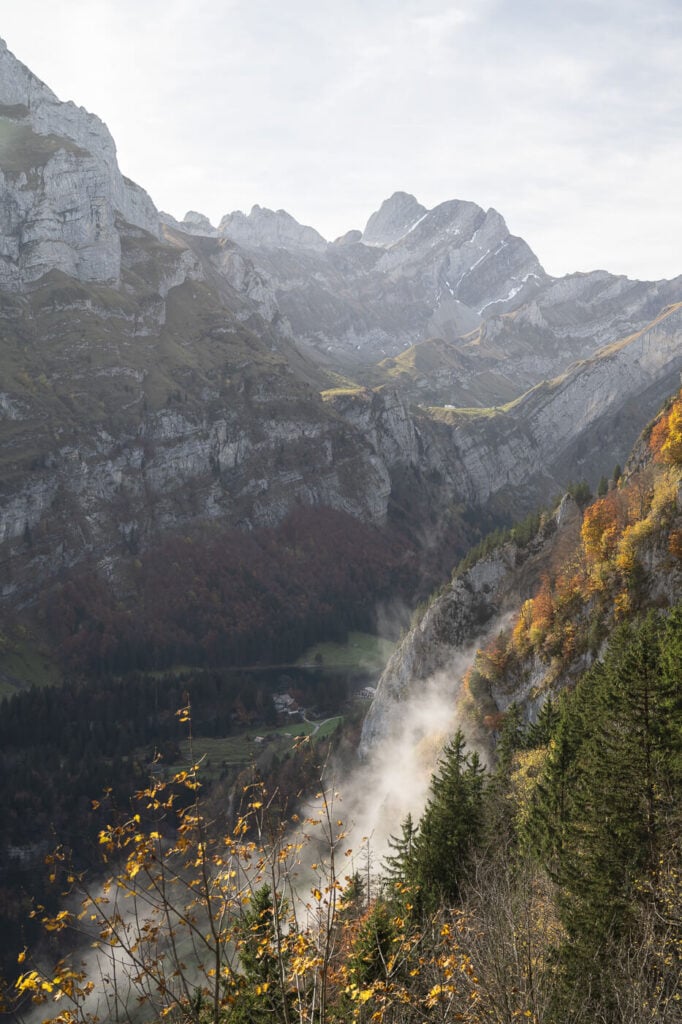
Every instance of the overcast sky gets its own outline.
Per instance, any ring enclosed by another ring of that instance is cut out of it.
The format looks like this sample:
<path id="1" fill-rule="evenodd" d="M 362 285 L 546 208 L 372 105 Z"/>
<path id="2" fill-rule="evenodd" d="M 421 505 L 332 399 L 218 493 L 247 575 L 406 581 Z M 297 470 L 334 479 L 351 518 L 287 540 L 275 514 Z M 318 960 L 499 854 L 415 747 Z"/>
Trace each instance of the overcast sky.
<path id="1" fill-rule="evenodd" d="M 0 31 L 10 49 L 58 94 L 100 115 L 116 139 L 121 170 L 148 190 L 157 206 L 181 218 L 189 208 L 206 213 L 216 225 L 223 213 L 259 205 L 285 209 L 329 238 L 365 224 L 370 213 L 395 190 L 411 191 L 427 207 L 455 197 L 499 209 L 512 232 L 525 238 L 550 274 L 603 268 L 643 279 L 682 274 L 682 0 L 214 0 L 5 0 Z"/>

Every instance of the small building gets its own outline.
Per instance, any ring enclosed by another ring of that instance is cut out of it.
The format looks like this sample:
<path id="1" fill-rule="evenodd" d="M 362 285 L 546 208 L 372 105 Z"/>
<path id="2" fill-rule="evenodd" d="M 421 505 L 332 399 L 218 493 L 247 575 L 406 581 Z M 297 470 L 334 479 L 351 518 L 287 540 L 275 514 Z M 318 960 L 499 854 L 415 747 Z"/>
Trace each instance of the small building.
<path id="1" fill-rule="evenodd" d="M 375 687 L 370 686 L 366 686 L 361 689 L 357 691 L 355 695 L 356 699 L 365 701 L 370 701 L 374 699 L 377 691 Z"/>

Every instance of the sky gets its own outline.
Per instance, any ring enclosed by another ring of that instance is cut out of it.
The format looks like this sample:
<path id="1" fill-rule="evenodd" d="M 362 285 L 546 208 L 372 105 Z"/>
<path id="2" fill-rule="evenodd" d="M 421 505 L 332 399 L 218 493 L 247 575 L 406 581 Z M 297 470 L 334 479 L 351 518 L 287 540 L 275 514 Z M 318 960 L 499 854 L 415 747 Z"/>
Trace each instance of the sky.
<path id="1" fill-rule="evenodd" d="M 258 205 L 287 211 L 331 240 L 351 228 L 363 228 L 370 214 L 397 189 L 413 193 L 428 208 L 455 197 L 499 210 L 513 234 L 523 236 L 551 275 L 602 268 L 635 278 L 654 279 L 682 275 L 682 2 L 673 0 L 224 0 L 5 0 L 0 9 L 0 33 L 13 53 L 64 100 L 71 100 L 102 117 L 115 137 L 121 170 L 145 188 L 159 208 L 181 219 L 189 208 L 205 213 L 215 225 L 225 213 Z"/>

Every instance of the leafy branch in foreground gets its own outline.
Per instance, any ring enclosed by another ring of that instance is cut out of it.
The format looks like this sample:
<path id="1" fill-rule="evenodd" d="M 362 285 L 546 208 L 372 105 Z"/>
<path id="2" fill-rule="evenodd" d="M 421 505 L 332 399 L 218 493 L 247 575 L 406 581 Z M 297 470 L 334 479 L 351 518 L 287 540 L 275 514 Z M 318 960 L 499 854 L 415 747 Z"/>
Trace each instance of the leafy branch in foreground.
<path id="1" fill-rule="evenodd" d="M 166 780 L 158 777 L 135 795 L 134 810 L 126 820 L 103 828 L 98 838 L 105 863 L 113 866 L 112 875 L 96 888 L 71 871 L 66 853 L 60 849 L 50 858 L 53 879 L 66 884 L 67 907 L 52 915 L 39 906 L 34 911 L 46 932 L 66 948 L 68 935 L 81 952 L 63 956 L 49 969 L 41 958 L 25 951 L 19 956 L 22 972 L 14 985 L 18 1015 L 34 1002 L 54 1024 L 95 1024 L 103 1020 L 165 1019 L 195 1024 L 274 1021 L 318 1024 L 351 1017 L 382 1019 L 420 1020 L 437 1012 L 442 1020 L 457 999 L 469 1000 L 474 972 L 456 944 L 456 930 L 434 913 L 427 927 L 409 919 L 402 905 L 359 900 L 358 875 L 342 873 L 352 863 L 346 828 L 336 809 L 338 794 L 322 789 L 309 816 L 293 815 L 286 821 L 276 793 L 269 794 L 259 781 L 243 788 L 243 807 L 228 830 L 206 819 L 202 802 L 201 765 L 196 762 Z M 190 721 L 188 707 L 180 712 L 181 720 Z M 466 992 L 455 978 L 467 977 Z"/>
<path id="2" fill-rule="evenodd" d="M 298 823 L 299 832 L 293 836 L 277 805 L 277 793 L 268 795 L 260 782 L 243 788 L 244 807 L 229 830 L 218 829 L 205 818 L 201 802 L 200 764 L 193 764 L 166 781 L 158 778 L 135 796 L 135 812 L 126 821 L 103 829 L 98 839 L 106 862 L 116 865 L 114 874 L 95 890 L 70 873 L 63 851 L 53 856 L 54 876 L 61 869 L 69 887 L 69 907 L 50 917 L 41 907 L 35 910 L 48 934 L 72 932 L 92 951 L 85 957 L 61 958 L 51 971 L 25 953 L 20 958 L 24 969 L 15 986 L 19 1004 L 27 996 L 49 1008 L 59 1023 L 131 1018 L 134 1006 L 146 1006 L 145 1015 L 196 1022 L 219 1021 L 229 1011 L 230 1017 L 254 1020 L 251 1003 L 257 996 L 260 1016 L 274 1013 L 279 1020 L 324 1018 L 326 984 L 333 954 L 337 893 L 343 887 L 336 875 L 335 859 L 345 834 L 327 793 L 320 794 L 317 816 Z M 306 899 L 302 895 L 303 851 L 314 842 L 318 861 L 317 870 L 327 872 L 325 884 L 315 885 Z M 188 721 L 189 708 L 180 713 Z"/>

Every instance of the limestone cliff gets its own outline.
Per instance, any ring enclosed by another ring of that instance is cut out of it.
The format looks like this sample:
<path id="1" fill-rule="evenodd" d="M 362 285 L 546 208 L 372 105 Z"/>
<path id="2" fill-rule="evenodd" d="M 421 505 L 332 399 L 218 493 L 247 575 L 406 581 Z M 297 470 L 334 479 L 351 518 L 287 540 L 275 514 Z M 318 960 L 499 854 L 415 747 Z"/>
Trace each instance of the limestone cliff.
<path id="1" fill-rule="evenodd" d="M 21 290 L 54 269 L 82 281 L 119 282 L 121 266 L 121 221 L 159 237 L 159 218 L 147 193 L 123 176 L 118 167 L 114 142 L 106 126 L 95 116 L 72 103 L 63 103 L 9 52 L 4 42 L 0 42 L 0 287 Z"/>

